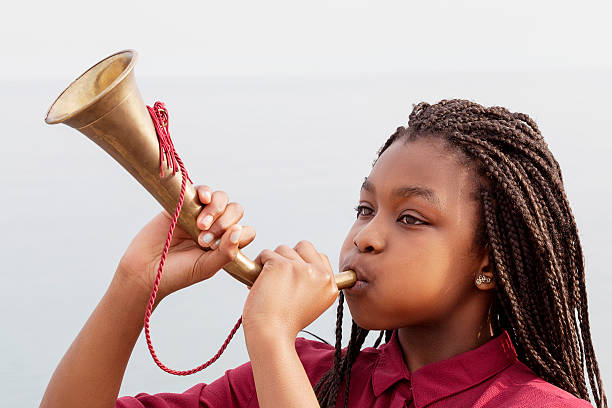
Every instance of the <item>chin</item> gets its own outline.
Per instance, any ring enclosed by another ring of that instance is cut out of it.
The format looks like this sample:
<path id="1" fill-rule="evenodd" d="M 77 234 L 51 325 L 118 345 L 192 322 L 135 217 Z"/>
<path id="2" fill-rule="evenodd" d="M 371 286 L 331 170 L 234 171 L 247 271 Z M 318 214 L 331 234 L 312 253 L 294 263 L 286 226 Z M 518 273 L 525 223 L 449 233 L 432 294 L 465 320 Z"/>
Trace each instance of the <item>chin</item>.
<path id="1" fill-rule="evenodd" d="M 387 330 L 391 330 L 409 325 L 411 322 L 407 322 L 402 319 L 397 320 L 398 316 L 395 316 L 395 319 L 389 319 L 390 316 L 387 316 L 387 320 L 383 318 L 384 314 L 376 313 L 372 311 L 372 308 L 365 307 L 366 312 L 362 313 L 362 309 L 354 305 L 351 306 L 350 302 L 347 302 L 351 315 L 353 321 L 360 327 L 370 331 Z"/>
<path id="2" fill-rule="evenodd" d="M 354 322 L 360 327 L 364 329 L 372 331 L 373 330 L 382 330 L 380 319 L 375 318 L 377 317 L 365 318 L 365 319 L 357 313 L 353 313 L 351 310 L 351 316 Z"/>

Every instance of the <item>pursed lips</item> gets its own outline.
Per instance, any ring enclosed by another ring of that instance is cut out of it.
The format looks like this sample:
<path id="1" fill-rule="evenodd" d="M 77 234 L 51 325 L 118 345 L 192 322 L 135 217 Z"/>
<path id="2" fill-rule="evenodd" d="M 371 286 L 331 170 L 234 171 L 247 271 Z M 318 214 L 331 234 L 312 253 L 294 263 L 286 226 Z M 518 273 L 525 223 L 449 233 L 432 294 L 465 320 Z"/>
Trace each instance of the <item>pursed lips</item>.
<path id="1" fill-rule="evenodd" d="M 347 263 L 346 265 L 342 267 L 342 271 L 351 270 L 353 270 L 356 274 L 358 282 L 359 281 L 363 281 L 367 282 L 369 281 L 368 277 L 363 271 L 361 267 L 354 265 L 356 264 Z"/>

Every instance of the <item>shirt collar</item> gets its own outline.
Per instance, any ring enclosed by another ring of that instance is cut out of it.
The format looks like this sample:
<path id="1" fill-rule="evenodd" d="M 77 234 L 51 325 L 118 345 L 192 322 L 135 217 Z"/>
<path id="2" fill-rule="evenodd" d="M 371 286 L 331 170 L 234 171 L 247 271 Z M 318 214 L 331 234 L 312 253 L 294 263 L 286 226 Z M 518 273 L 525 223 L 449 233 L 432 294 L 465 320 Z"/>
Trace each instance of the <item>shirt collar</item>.
<path id="1" fill-rule="evenodd" d="M 380 351 L 372 379 L 373 390 L 376 398 L 390 387 L 401 380 L 406 380 L 412 383 L 412 389 L 415 406 L 424 406 L 447 396 L 471 387 L 483 381 L 506 368 L 517 360 L 517 355 L 506 329 L 501 334 L 475 349 L 464 352 L 451 358 L 426 365 L 411 374 L 404 362 L 402 353 L 395 329 L 389 342 L 380 347 Z"/>

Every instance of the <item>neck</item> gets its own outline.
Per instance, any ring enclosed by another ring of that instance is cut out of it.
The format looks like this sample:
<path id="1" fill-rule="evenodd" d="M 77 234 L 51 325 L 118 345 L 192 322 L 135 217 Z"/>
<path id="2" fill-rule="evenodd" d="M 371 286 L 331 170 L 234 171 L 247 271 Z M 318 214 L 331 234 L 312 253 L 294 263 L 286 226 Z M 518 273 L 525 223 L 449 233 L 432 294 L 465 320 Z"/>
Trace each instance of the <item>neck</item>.
<path id="1" fill-rule="evenodd" d="M 399 343 L 403 353 L 404 360 L 411 373 L 426 365 L 449 358 L 481 346 L 493 337 L 493 332 L 490 319 L 490 310 L 491 298 L 483 296 L 480 299 L 476 298 L 442 319 L 432 323 L 415 325 L 399 328 L 397 334 Z"/>

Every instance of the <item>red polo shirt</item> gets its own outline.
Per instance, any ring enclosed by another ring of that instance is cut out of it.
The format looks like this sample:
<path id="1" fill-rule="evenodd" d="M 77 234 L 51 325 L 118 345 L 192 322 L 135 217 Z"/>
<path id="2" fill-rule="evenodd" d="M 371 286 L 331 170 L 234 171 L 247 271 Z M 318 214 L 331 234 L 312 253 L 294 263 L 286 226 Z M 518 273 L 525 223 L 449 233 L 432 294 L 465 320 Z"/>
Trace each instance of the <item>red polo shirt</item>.
<path id="1" fill-rule="evenodd" d="M 506 331 L 477 348 L 438 362 L 429 364 L 411 373 L 404 362 L 395 330 L 391 340 L 377 349 L 369 347 L 362 350 L 353 364 L 350 387 L 349 406 L 356 407 L 414 408 L 483 407 L 593 407 L 590 403 L 576 397 L 536 376 L 534 372 L 517 359 L 516 352 Z M 233 369 L 226 371 L 225 375 L 208 385 L 201 383 L 180 394 L 166 393 L 151 395 L 142 393 L 135 396 L 118 398 L 116 407 L 182 408 L 219 407 L 259 407 L 250 362 Z M 313 386 L 332 365 L 334 347 L 321 342 L 296 338 L 296 350 Z M 344 392 L 342 388 L 336 405 L 342 408 Z"/>

